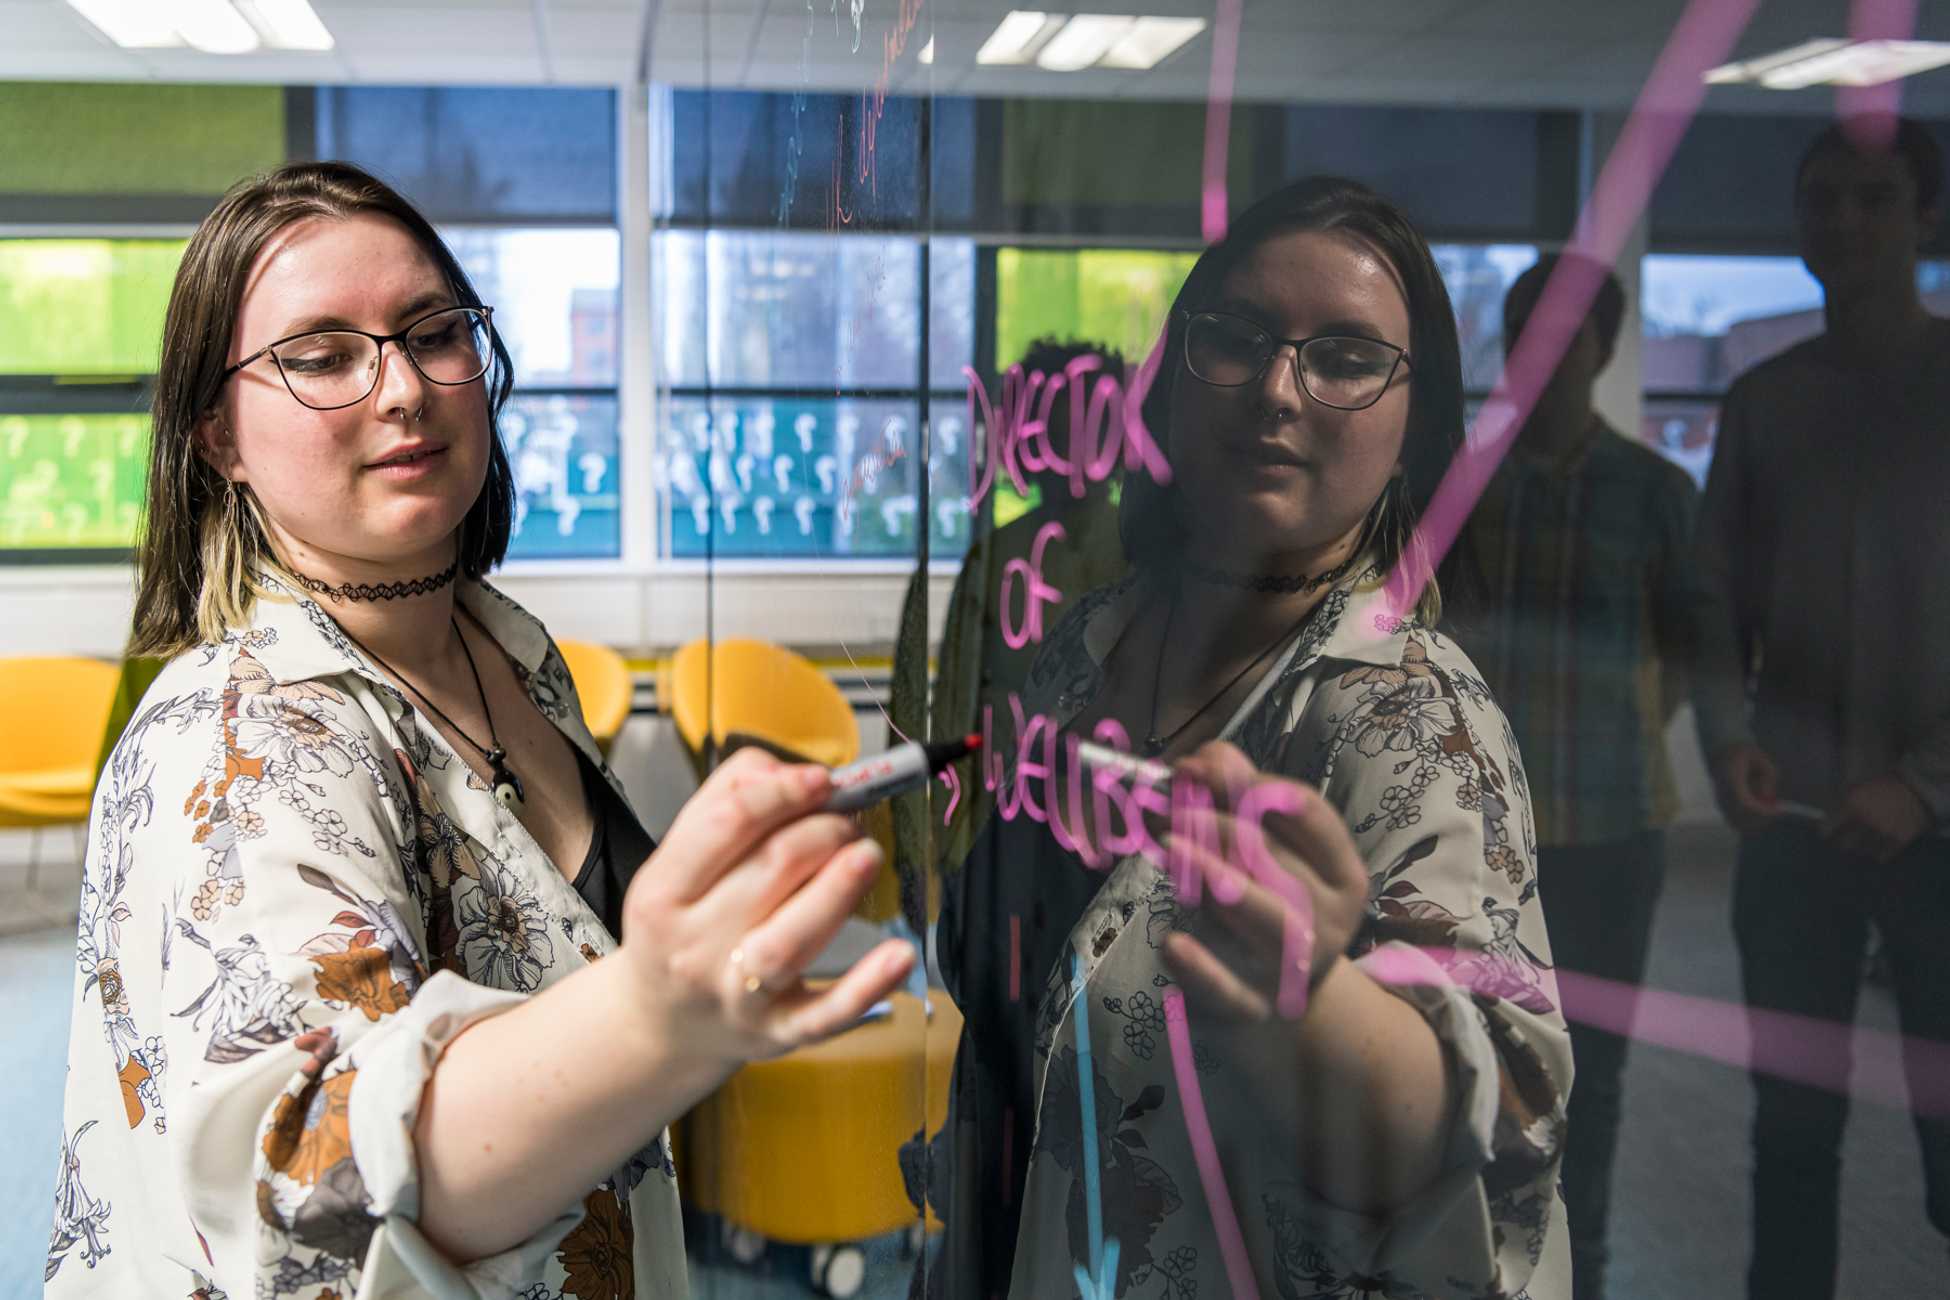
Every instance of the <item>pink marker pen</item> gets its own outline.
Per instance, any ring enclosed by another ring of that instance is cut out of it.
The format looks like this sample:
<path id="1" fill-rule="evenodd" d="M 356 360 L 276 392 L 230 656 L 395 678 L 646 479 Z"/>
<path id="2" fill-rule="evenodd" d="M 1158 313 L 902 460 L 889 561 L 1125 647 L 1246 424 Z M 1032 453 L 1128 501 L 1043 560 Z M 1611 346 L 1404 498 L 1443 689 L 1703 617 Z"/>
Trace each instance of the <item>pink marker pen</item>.
<path id="1" fill-rule="evenodd" d="M 981 747 L 981 736 L 973 734 L 954 740 L 932 743 L 909 742 L 831 772 L 833 792 L 825 807 L 826 811 L 845 813 L 860 811 L 884 800 L 923 786 L 932 776 Z"/>

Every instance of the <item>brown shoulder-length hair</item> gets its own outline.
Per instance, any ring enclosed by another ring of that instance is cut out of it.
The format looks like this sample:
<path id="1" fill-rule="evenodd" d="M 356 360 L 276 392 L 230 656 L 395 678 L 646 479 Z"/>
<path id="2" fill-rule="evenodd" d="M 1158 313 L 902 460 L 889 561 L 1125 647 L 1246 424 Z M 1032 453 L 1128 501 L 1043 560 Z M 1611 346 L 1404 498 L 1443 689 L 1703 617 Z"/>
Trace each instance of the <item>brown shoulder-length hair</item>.
<path id="1" fill-rule="evenodd" d="M 1386 256 L 1404 285 L 1410 322 L 1411 395 L 1402 455 L 1403 473 L 1392 479 L 1368 512 L 1365 537 L 1385 576 L 1417 541 L 1416 525 L 1464 438 L 1464 394 L 1458 336 L 1450 297 L 1426 241 L 1396 205 L 1361 183 L 1333 176 L 1297 180 L 1253 204 L 1198 258 L 1172 305 L 1159 364 L 1140 409 L 1146 427 L 1169 458 L 1171 441 L 1170 414 L 1175 387 L 1185 377 L 1184 336 L 1188 316 L 1205 309 L 1230 271 L 1262 243 L 1295 231 L 1341 231 L 1361 238 Z M 1161 485 L 1144 473 L 1126 474 L 1120 511 L 1120 536 L 1127 557 L 1136 568 L 1168 568 L 1183 551 L 1185 533 L 1173 485 Z M 1442 615 L 1442 586 L 1473 588 L 1463 577 L 1469 568 L 1459 540 L 1418 596 L 1417 611 L 1432 626 Z"/>
<path id="2" fill-rule="evenodd" d="M 197 448 L 196 427 L 219 399 L 239 306 L 251 269 L 268 241 L 292 224 L 310 218 L 386 217 L 405 227 L 440 270 L 459 306 L 483 306 L 460 264 L 424 216 L 392 188 L 355 166 L 340 162 L 296 163 L 241 182 L 226 194 L 193 234 L 177 272 L 167 309 L 152 416 L 152 438 L 144 514 L 136 555 L 137 589 L 130 654 L 171 657 L 247 624 L 266 573 L 281 573 L 258 504 L 247 488 L 233 485 L 205 461 Z M 497 332 L 489 375 L 490 460 L 483 490 L 462 521 L 457 559 L 464 575 L 478 579 L 504 559 L 513 519 L 513 476 L 499 435 L 498 418 L 514 387 L 511 359 Z"/>

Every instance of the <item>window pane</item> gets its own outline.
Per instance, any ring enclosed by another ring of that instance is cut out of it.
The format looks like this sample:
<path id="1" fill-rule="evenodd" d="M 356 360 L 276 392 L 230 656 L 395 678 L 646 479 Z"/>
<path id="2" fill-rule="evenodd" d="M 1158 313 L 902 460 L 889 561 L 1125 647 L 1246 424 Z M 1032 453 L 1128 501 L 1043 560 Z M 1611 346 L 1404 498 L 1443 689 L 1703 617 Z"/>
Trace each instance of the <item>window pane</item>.
<path id="1" fill-rule="evenodd" d="M 921 210 L 918 177 L 920 100 L 885 96 L 874 119 L 859 95 L 730 91 L 677 90 L 671 94 L 672 138 L 681 144 L 669 154 L 671 215 L 685 221 L 832 228 L 844 223 L 860 229 L 912 228 Z M 966 185 L 951 192 L 951 199 L 965 199 Z"/>
<path id="2" fill-rule="evenodd" d="M 1056 250 L 1003 248 L 996 252 L 996 365 L 1002 370 L 1021 357 L 1033 341 L 1047 336 L 1105 344 L 1123 353 L 1128 363 L 1137 364 L 1148 355 L 1164 323 L 1172 301 L 1197 258 L 1196 253 L 1121 249 Z"/>
<path id="3" fill-rule="evenodd" d="M 523 388 L 574 385 L 615 385 L 618 379 L 618 294 L 620 279 L 620 237 L 614 229 L 496 229 L 460 228 L 441 232 L 483 300 L 496 308 L 494 323 L 514 359 L 516 383 Z"/>
<path id="4" fill-rule="evenodd" d="M 316 93 L 316 157 L 353 161 L 389 179 L 434 221 L 538 218 L 613 221 L 616 213 L 614 94 L 606 89 L 406 87 L 320 87 Z"/>
<path id="5" fill-rule="evenodd" d="M 918 252 L 914 239 L 787 232 L 667 231 L 655 235 L 656 283 L 661 302 L 664 379 L 675 386 L 877 387 L 912 388 L 918 383 Z"/>
<path id="6" fill-rule="evenodd" d="M 1770 356 L 1822 331 L 1821 290 L 1797 257 L 1673 256 L 1655 253 L 1642 261 L 1643 385 L 1647 393 L 1719 393 L 1742 372 Z"/>
<path id="7" fill-rule="evenodd" d="M 974 364 L 975 314 L 975 244 L 969 239 L 937 238 L 929 240 L 930 276 L 930 383 L 933 387 L 960 390 L 965 383 L 963 368 Z"/>
<path id="8" fill-rule="evenodd" d="M 1499 377 L 1504 359 L 1503 346 L 1502 308 L 1508 290 L 1522 272 L 1537 261 L 1537 249 L 1530 245 L 1450 245 L 1433 245 L 1432 252 L 1449 293 L 1458 324 L 1465 389 L 1472 392 L 1487 392 Z"/>
<path id="9" fill-rule="evenodd" d="M 92 414 L 84 415 L 0 415 L 0 533 L 0 552 L 78 548 L 126 548 L 132 546 L 144 490 L 150 420 L 146 414 Z"/>
<path id="10" fill-rule="evenodd" d="M 174 240 L 106 239 L 0 239 L 0 374 L 152 374 L 156 366 L 169 291 L 186 242 Z"/>
<path id="11" fill-rule="evenodd" d="M 502 415 L 501 429 L 512 468 L 516 491 L 515 524 L 510 559 L 614 558 L 621 555 L 621 473 L 618 430 L 618 403 L 612 396 L 516 396 Z"/>
<path id="12" fill-rule="evenodd" d="M 859 558 L 910 559 L 918 553 L 917 405 L 911 401 L 779 397 L 739 399 L 678 398 L 671 402 L 659 446 L 657 476 L 671 540 L 669 553 L 680 558 Z M 965 417 L 955 402 L 944 400 L 933 407 L 939 430 L 930 475 L 931 546 L 939 559 L 964 550 L 968 540 Z"/>
<path id="13" fill-rule="evenodd" d="M 1561 233 L 1550 227 L 1572 213 L 1540 211 L 1540 198 L 1575 192 L 1575 155 L 1550 144 L 1554 116 L 1568 128 L 1569 116 L 1526 111 L 1454 109 L 1436 112 L 1420 107 L 1314 105 L 1286 107 L 1286 176 L 1333 175 L 1359 179 L 1401 205 L 1422 231 L 1529 237 Z"/>

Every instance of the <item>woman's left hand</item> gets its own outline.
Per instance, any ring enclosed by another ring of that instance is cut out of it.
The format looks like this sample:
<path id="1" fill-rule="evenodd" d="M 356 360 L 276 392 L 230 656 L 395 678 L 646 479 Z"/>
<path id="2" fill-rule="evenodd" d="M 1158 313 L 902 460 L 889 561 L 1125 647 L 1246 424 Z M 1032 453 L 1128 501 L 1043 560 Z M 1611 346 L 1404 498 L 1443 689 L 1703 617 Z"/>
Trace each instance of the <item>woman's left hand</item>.
<path id="1" fill-rule="evenodd" d="M 1232 744 L 1214 740 L 1174 766 L 1178 778 L 1209 788 L 1216 804 L 1209 821 L 1211 834 L 1185 835 L 1183 822 L 1164 840 L 1165 867 L 1178 885 L 1181 907 L 1196 908 L 1193 931 L 1173 931 L 1162 951 L 1169 971 L 1195 1006 L 1225 1019 L 1262 1023 L 1277 1014 L 1292 1020 L 1304 1013 L 1309 993 L 1345 951 L 1361 924 L 1369 888 L 1368 871 L 1340 814 L 1306 784 L 1263 774 Z"/>

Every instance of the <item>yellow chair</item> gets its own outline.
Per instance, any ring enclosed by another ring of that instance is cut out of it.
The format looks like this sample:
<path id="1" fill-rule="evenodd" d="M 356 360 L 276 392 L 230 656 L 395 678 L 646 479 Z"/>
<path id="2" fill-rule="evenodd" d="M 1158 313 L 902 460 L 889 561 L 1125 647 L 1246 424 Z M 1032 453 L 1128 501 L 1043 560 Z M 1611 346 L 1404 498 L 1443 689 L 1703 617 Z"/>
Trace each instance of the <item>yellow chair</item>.
<path id="1" fill-rule="evenodd" d="M 703 774 L 734 732 L 772 749 L 831 766 L 849 764 L 859 756 L 861 734 L 850 704 L 830 678 L 808 659 L 777 645 L 753 639 L 731 638 L 712 643 L 698 639 L 679 648 L 659 678 L 659 698 L 670 712 L 682 740 Z"/>
<path id="2" fill-rule="evenodd" d="M 609 647 L 589 642 L 562 640 L 557 645 L 577 690 L 585 723 L 605 757 L 629 717 L 634 687 L 630 672 L 623 658 Z"/>
<path id="3" fill-rule="evenodd" d="M 669 710 L 701 780 L 719 754 L 743 744 L 757 744 L 787 759 L 841 766 L 859 758 L 860 732 L 851 704 L 827 674 L 805 657 L 772 643 L 733 637 L 714 644 L 699 639 L 680 648 L 658 678 L 659 701 Z M 878 879 L 855 911 L 862 919 L 883 923 L 899 913 L 900 893 L 890 806 L 882 804 L 859 814 L 862 829 L 882 847 L 887 859 Z"/>
<path id="4" fill-rule="evenodd" d="M 41 828 L 86 822 L 96 773 L 96 760 L 118 684 L 118 668 L 98 660 L 68 657 L 13 657 L 0 660 L 0 827 L 33 829 L 27 886 L 34 888 L 38 878 Z"/>

